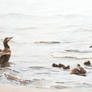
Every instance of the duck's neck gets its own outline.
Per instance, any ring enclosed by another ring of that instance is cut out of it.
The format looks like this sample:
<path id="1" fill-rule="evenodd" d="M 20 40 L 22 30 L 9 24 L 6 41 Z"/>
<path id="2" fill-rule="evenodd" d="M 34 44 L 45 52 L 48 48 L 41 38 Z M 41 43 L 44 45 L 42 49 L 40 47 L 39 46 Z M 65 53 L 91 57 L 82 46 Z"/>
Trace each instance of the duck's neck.
<path id="1" fill-rule="evenodd" d="M 4 42 L 4 49 L 10 49 L 9 44 L 8 46 L 8 42 Z"/>

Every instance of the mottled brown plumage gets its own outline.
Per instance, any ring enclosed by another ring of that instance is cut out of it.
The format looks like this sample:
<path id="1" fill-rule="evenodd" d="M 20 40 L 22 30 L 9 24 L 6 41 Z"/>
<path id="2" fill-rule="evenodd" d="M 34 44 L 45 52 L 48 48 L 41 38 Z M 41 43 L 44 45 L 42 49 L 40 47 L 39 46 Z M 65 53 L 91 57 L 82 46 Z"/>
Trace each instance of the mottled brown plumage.
<path id="1" fill-rule="evenodd" d="M 86 61 L 85 63 L 84 61 L 84 65 L 89 66 L 91 66 L 91 62 L 90 61 Z"/>
<path id="2" fill-rule="evenodd" d="M 65 70 L 70 69 L 70 68 L 69 64 L 68 66 L 63 66 L 64 71 Z"/>
<path id="3" fill-rule="evenodd" d="M 81 64 L 77 64 L 77 68 L 72 69 L 70 73 L 71 74 L 81 75 L 85 75 L 87 72 L 84 68 L 79 65 Z"/>
<path id="4" fill-rule="evenodd" d="M 5 38 L 3 42 L 4 46 L 4 50 L 0 50 L 0 66 L 3 67 L 7 66 L 8 65 L 8 61 L 9 61 L 11 55 L 11 51 L 9 46 L 8 43 L 12 38 L 13 37 L 9 37 Z"/>
<path id="5" fill-rule="evenodd" d="M 60 68 L 64 66 L 63 64 L 59 64 L 58 67 Z"/>
<path id="6" fill-rule="evenodd" d="M 88 47 L 91 48 L 92 48 L 92 44 L 91 46 Z"/>
<path id="7" fill-rule="evenodd" d="M 53 62 L 52 67 L 58 67 L 58 65 L 54 63 Z"/>
<path id="8" fill-rule="evenodd" d="M 63 68 L 65 70 L 70 69 L 70 66 L 68 66 L 70 65 L 66 66 L 63 64 L 57 64 L 53 63 L 52 66 L 52 67 Z"/>

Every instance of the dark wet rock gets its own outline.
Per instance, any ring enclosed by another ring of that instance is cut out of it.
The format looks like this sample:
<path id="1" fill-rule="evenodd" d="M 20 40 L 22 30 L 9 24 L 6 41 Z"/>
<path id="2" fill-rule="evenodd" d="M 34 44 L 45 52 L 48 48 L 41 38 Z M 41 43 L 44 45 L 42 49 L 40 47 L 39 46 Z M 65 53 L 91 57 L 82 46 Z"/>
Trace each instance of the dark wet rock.
<path id="1" fill-rule="evenodd" d="M 91 66 L 91 62 L 90 61 L 86 61 L 85 63 L 84 61 L 84 65 L 89 66 Z"/>

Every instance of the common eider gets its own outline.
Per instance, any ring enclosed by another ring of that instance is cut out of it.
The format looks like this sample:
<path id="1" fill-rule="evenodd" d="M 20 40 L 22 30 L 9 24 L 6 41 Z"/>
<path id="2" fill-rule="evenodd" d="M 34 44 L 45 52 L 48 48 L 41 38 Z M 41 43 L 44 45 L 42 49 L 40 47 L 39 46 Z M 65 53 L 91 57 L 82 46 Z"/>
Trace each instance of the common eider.
<path id="1" fill-rule="evenodd" d="M 53 62 L 52 67 L 58 67 L 58 65 L 54 63 Z"/>
<path id="2" fill-rule="evenodd" d="M 77 64 L 77 68 L 72 69 L 70 73 L 71 74 L 81 75 L 85 75 L 87 72 L 83 67 L 82 68 L 80 64 Z"/>
<path id="3" fill-rule="evenodd" d="M 58 67 L 60 68 L 64 66 L 63 64 L 59 64 Z"/>
<path id="4" fill-rule="evenodd" d="M 6 37 L 3 42 L 4 48 L 3 50 L 0 50 L 0 65 L 1 67 L 5 67 L 5 66 L 9 65 L 8 62 L 10 58 L 11 54 L 10 45 L 9 47 L 8 42 L 14 37 Z"/>
<path id="5" fill-rule="evenodd" d="M 68 66 L 63 66 L 63 70 L 64 68 L 65 70 L 70 69 L 70 68 L 69 64 Z"/>
<path id="6" fill-rule="evenodd" d="M 91 62 L 90 61 L 86 61 L 85 63 L 84 61 L 84 65 L 89 66 L 91 66 Z"/>

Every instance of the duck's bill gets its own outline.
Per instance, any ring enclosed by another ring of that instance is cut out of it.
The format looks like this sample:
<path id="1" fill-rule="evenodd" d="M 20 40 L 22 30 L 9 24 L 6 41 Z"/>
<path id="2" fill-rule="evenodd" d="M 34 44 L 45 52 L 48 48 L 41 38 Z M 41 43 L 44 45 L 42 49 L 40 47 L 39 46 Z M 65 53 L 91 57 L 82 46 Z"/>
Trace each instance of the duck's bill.
<path id="1" fill-rule="evenodd" d="M 13 37 L 9 37 L 10 41 Z"/>

